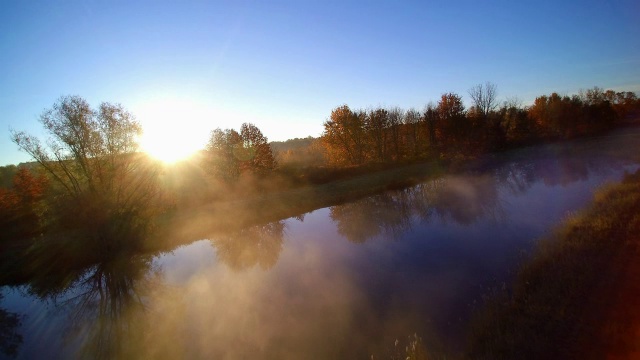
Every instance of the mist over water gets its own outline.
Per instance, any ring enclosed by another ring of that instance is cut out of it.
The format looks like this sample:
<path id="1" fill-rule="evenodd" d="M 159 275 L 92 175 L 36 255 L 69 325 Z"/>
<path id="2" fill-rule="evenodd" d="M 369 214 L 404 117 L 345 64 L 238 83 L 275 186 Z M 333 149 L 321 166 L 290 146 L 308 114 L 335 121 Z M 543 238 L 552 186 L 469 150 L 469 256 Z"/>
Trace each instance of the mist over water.
<path id="1" fill-rule="evenodd" d="M 567 216 L 588 203 L 594 190 L 603 183 L 620 180 L 624 173 L 639 169 L 640 132 L 623 129 L 608 137 L 566 144 L 540 146 L 500 155 L 466 173 L 436 178 L 406 189 L 391 191 L 291 218 L 216 235 L 163 253 L 108 261 L 66 276 L 67 281 L 52 282 L 49 276 L 31 279 L 22 287 L 0 287 L 0 313 L 19 316 L 20 322 L 1 321 L 1 332 L 21 336 L 15 358 L 70 358 L 216 358 L 317 359 L 385 357 L 396 341 L 418 333 L 429 352 L 459 353 L 465 344 L 468 321 L 474 310 L 481 306 L 483 295 L 493 288 L 508 284 L 521 261 L 525 260 L 538 239 Z M 0 356 L 9 356 L 8 345 L 2 344 Z"/>

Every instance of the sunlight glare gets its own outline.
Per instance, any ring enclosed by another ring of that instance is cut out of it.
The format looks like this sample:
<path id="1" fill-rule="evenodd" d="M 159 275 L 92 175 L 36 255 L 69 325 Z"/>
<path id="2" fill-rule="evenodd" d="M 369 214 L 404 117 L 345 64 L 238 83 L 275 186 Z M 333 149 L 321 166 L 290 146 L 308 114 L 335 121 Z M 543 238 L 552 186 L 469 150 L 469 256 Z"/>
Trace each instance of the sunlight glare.
<path id="1" fill-rule="evenodd" d="M 199 102 L 186 100 L 162 98 L 150 101 L 137 110 L 137 117 L 143 128 L 143 134 L 140 140 L 142 150 L 152 156 L 166 163 L 172 163 L 186 159 L 205 147 L 210 132 L 214 127 L 214 114 L 212 109 Z"/>

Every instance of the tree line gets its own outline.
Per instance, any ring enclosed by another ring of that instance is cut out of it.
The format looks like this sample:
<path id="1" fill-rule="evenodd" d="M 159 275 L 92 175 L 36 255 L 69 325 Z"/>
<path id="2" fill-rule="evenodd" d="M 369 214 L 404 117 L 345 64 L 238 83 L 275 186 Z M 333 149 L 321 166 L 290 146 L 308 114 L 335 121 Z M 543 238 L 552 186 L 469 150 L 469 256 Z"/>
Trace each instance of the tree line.
<path id="1" fill-rule="evenodd" d="M 531 106 L 523 107 L 517 99 L 509 99 L 500 104 L 497 100 L 497 87 L 491 83 L 477 85 L 468 91 L 472 105 L 466 109 L 461 96 L 455 93 L 444 93 L 437 103 L 430 102 L 422 112 L 412 108 L 406 110 L 398 107 L 367 109 L 352 109 L 347 105 L 339 106 L 332 111 L 328 120 L 324 122 L 324 130 L 321 137 L 327 162 L 335 166 L 357 166 L 365 164 L 409 161 L 418 159 L 476 155 L 531 144 L 600 134 L 624 122 L 631 116 L 638 116 L 640 102 L 634 92 L 617 92 L 596 87 L 572 96 L 561 96 L 556 93 L 537 97 Z"/>
<path id="2" fill-rule="evenodd" d="M 336 107 L 324 123 L 324 130 L 319 140 L 299 139 L 299 144 L 307 144 L 309 153 L 297 159 L 313 159 L 313 164 L 296 163 L 298 170 L 279 165 L 273 148 L 259 128 L 252 123 L 244 123 L 239 130 L 215 128 L 195 167 L 203 170 L 190 174 L 203 180 L 182 182 L 188 184 L 200 183 L 201 188 L 181 189 L 175 193 L 202 192 L 214 187 L 205 174 L 217 184 L 227 184 L 219 189 L 233 189 L 237 184 L 252 185 L 267 183 L 266 179 L 290 176 L 309 181 L 315 178 L 330 182 L 332 176 L 317 176 L 318 169 L 348 169 L 366 165 L 411 162 L 426 159 L 455 159 L 537 143 L 599 134 L 640 116 L 640 101 L 635 93 L 604 90 L 596 87 L 569 97 L 554 93 L 536 98 L 532 105 L 524 107 L 515 99 L 497 102 L 497 87 L 487 82 L 469 89 L 470 107 L 466 109 L 460 94 L 444 93 L 436 103 L 430 102 L 423 110 L 392 108 L 351 109 L 347 104 Z M 45 141 L 21 131 L 11 131 L 11 140 L 32 157 L 34 163 L 29 166 L 3 167 L 0 194 L 1 228 L 6 229 L 0 239 L 43 234 L 45 230 L 66 231 L 80 227 L 87 228 L 87 233 L 78 237 L 90 238 L 99 251 L 107 252 L 113 249 L 113 239 L 120 243 L 130 244 L 151 225 L 150 218 L 167 208 L 167 178 L 159 164 L 140 152 L 137 140 L 142 128 L 132 115 L 119 104 L 103 103 L 94 109 L 80 96 L 64 96 L 40 116 L 40 121 L 49 138 Z M 324 159 L 320 161 L 312 153 L 321 153 Z M 284 159 L 295 157 L 291 152 Z"/>

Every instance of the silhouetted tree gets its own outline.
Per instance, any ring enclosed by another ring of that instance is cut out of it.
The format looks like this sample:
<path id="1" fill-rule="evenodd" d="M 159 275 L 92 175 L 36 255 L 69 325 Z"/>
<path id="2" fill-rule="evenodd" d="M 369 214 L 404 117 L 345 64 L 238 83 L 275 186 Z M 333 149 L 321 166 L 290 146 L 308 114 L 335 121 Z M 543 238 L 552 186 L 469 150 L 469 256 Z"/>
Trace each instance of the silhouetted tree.
<path id="1" fill-rule="evenodd" d="M 479 84 L 471 88 L 468 92 L 471 98 L 473 103 L 473 107 L 485 118 L 490 114 L 488 113 L 495 111 L 498 105 L 497 100 L 497 86 L 489 82 L 484 83 L 486 84 Z"/>
<path id="2" fill-rule="evenodd" d="M 410 152 L 410 157 L 414 158 L 418 157 L 421 152 L 421 150 L 426 144 L 426 139 L 422 139 L 420 136 L 421 131 L 420 128 L 422 120 L 419 112 L 416 109 L 412 108 L 407 110 L 403 118 L 403 122 L 405 131 L 404 142 L 407 152 Z"/>
<path id="3" fill-rule="evenodd" d="M 520 101 L 515 97 L 504 102 L 498 113 L 506 136 L 506 142 L 512 146 L 520 146 L 533 143 L 540 134 L 536 126 L 535 122 L 531 121 L 526 110 L 522 108 Z"/>
<path id="4" fill-rule="evenodd" d="M 470 129 L 470 123 L 465 115 L 465 109 L 461 97 L 454 93 L 447 93 L 442 95 L 437 107 L 437 111 L 439 120 L 442 124 L 442 128 L 444 131 L 443 141 L 451 145 L 450 148 L 460 148 L 464 146 L 465 137 Z"/>
<path id="5" fill-rule="evenodd" d="M 370 157 L 376 161 L 382 162 L 386 160 L 387 156 L 387 130 L 389 127 L 388 114 L 387 110 L 380 108 L 367 112 L 364 124 L 365 130 L 368 136 L 369 142 Z"/>
<path id="6" fill-rule="evenodd" d="M 404 120 L 405 115 L 405 111 L 398 107 L 393 107 L 387 111 L 388 124 L 391 132 L 390 137 L 391 142 L 390 151 L 392 151 L 391 156 L 393 160 L 397 161 L 401 159 L 403 155 L 403 143 L 401 137 L 401 132 L 400 130 Z"/>
<path id="7" fill-rule="evenodd" d="M 437 133 L 439 129 L 438 128 L 440 124 L 439 119 L 438 109 L 434 104 L 430 102 L 426 107 L 424 113 L 424 122 L 427 126 L 428 138 L 429 145 L 431 152 L 437 154 L 439 157 L 439 146 Z"/>
<path id="8" fill-rule="evenodd" d="M 141 127 L 121 105 L 104 103 L 96 110 L 92 110 L 87 101 L 78 96 L 65 96 L 41 115 L 40 121 L 49 137 L 45 145 L 37 138 L 22 132 L 12 131 L 12 140 L 38 163 L 50 179 L 54 194 L 51 198 L 51 204 L 57 206 L 58 226 L 91 228 L 91 238 L 102 244 L 104 250 L 112 245 L 110 241 L 127 241 L 131 238 L 123 232 L 144 230 L 151 218 L 149 212 L 157 209 L 151 204 L 158 198 L 157 169 L 152 162 L 137 153 L 138 146 L 137 139 L 141 132 Z"/>
<path id="9" fill-rule="evenodd" d="M 92 110 L 86 100 L 78 96 L 64 96 L 53 107 L 41 114 L 40 121 L 50 137 L 45 147 L 38 138 L 22 132 L 12 132 L 12 140 L 44 168 L 54 181 L 67 195 L 76 196 L 86 193 L 115 195 L 123 189 L 122 179 L 131 175 L 133 164 L 130 155 L 136 152 L 138 148 L 137 139 L 143 130 L 132 116 L 119 104 L 102 103 L 97 111 Z"/>

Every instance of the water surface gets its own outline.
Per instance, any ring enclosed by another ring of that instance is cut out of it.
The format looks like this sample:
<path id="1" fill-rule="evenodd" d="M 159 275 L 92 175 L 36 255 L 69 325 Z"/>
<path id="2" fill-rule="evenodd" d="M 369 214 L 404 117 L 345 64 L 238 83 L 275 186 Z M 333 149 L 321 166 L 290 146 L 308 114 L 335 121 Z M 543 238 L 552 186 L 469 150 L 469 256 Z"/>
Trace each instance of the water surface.
<path id="1" fill-rule="evenodd" d="M 386 357 L 393 350 L 396 339 L 401 343 L 416 333 L 431 353 L 459 353 L 464 347 L 469 319 L 489 289 L 509 284 L 518 266 L 531 252 L 537 241 L 563 219 L 589 203 L 594 189 L 606 182 L 619 181 L 626 171 L 634 171 L 639 167 L 640 131 L 623 129 L 612 136 L 567 144 L 540 146 L 497 156 L 475 170 L 427 181 L 411 188 L 389 192 L 275 222 L 196 241 L 167 253 L 129 258 L 93 266 L 53 284 L 44 279 L 31 279 L 26 285 L 0 288 L 0 333 L 13 335 L 17 358 L 93 358 L 121 356 L 136 358 L 212 358 L 321 359 Z M 4 337 L 0 349 L 1 357 L 10 353 L 11 337 Z"/>

